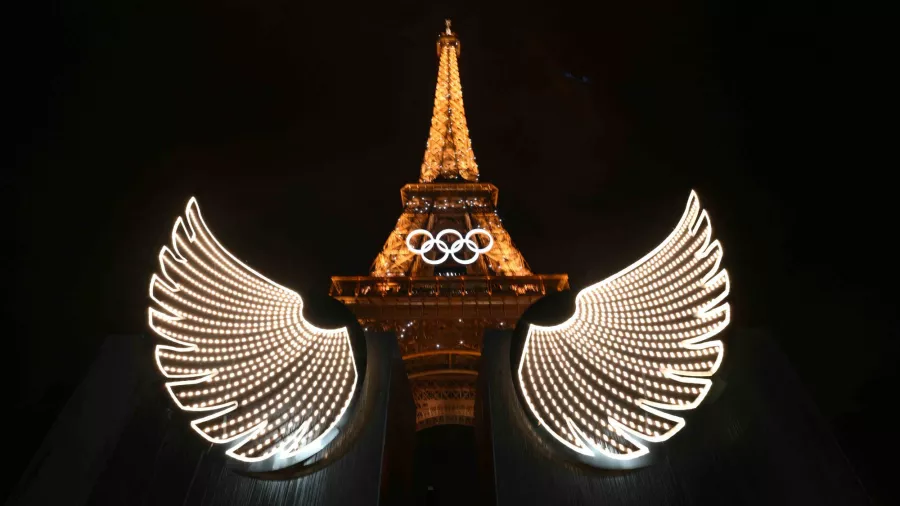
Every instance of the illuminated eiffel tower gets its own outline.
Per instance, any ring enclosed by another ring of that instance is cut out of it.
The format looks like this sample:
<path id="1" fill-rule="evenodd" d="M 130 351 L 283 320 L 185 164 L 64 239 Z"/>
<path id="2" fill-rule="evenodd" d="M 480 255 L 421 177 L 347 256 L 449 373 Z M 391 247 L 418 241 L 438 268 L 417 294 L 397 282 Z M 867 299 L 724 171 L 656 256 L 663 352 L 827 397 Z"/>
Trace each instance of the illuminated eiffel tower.
<path id="1" fill-rule="evenodd" d="M 480 180 L 466 122 L 458 65 L 461 45 L 448 20 L 437 42 L 439 65 L 432 121 L 419 181 L 401 188 L 403 212 L 372 265 L 368 276 L 333 276 L 330 295 L 349 306 L 367 331 L 394 331 L 398 338 L 417 409 L 417 430 L 440 424 L 474 425 L 475 384 L 485 329 L 511 329 L 527 307 L 547 293 L 568 289 L 567 274 L 534 275 L 521 253 L 517 250 L 496 212 L 498 188 Z"/>

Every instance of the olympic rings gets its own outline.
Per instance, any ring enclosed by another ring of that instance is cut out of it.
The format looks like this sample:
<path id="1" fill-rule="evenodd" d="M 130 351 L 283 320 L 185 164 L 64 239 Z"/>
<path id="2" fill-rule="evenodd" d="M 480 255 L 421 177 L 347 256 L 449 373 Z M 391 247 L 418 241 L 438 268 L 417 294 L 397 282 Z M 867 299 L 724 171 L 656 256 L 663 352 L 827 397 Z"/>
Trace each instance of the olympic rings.
<path id="1" fill-rule="evenodd" d="M 475 262 L 481 254 L 491 250 L 494 244 L 494 240 L 490 233 L 483 229 L 472 229 L 464 236 L 459 232 L 453 229 L 446 229 L 439 232 L 435 238 L 428 230 L 420 229 L 412 230 L 407 236 L 406 245 L 410 251 L 421 256 L 422 260 L 431 265 L 437 265 L 443 263 L 450 257 L 456 262 L 463 265 L 467 265 Z M 486 236 L 489 242 L 486 247 L 480 249 L 478 243 L 471 237 L 478 234 Z M 461 259 L 455 255 L 465 247 L 475 254 L 469 259 Z M 436 260 L 428 259 L 425 254 L 435 248 L 444 255 Z M 410 241 L 418 235 L 425 235 L 421 248 L 415 248 Z M 452 235 L 458 238 L 448 245 L 443 239 L 446 235 Z"/>

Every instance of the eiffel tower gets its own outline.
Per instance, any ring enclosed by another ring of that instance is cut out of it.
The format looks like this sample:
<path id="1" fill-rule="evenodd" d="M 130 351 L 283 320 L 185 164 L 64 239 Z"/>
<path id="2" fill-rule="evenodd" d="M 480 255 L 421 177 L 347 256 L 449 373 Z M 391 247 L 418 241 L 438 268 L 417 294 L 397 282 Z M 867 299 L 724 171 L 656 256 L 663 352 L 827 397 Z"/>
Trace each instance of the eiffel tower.
<path id="1" fill-rule="evenodd" d="M 569 289 L 567 274 L 534 275 L 520 251 L 516 248 L 497 213 L 498 189 L 493 184 L 481 182 L 467 127 L 458 64 L 462 44 L 446 20 L 446 30 L 439 35 L 437 45 L 439 64 L 431 126 L 418 183 L 405 184 L 400 191 L 403 211 L 366 276 L 333 276 L 329 295 L 349 306 L 367 331 L 394 331 L 397 336 L 416 405 L 416 430 L 442 424 L 474 425 L 475 388 L 485 329 L 511 329 L 525 309 L 548 292 Z"/>

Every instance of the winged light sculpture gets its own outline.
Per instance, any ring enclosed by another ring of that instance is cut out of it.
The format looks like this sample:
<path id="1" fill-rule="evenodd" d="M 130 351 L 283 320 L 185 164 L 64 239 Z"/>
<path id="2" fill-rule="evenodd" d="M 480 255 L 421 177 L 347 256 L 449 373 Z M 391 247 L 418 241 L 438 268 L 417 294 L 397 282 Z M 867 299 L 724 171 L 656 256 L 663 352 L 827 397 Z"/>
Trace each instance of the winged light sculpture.
<path id="1" fill-rule="evenodd" d="M 674 436 L 685 424 L 684 419 L 671 413 L 696 408 L 708 393 L 712 383 L 710 379 L 722 362 L 724 349 L 722 341 L 709 339 L 723 330 L 730 322 L 730 306 L 723 302 L 729 292 L 728 272 L 720 270 L 723 252 L 719 241 L 712 238 L 712 229 L 707 212 L 701 209 L 696 192 L 692 192 L 681 220 L 669 237 L 650 253 L 622 271 L 577 293 L 574 313 L 566 322 L 550 327 L 529 325 L 518 369 L 519 388 L 527 406 L 542 427 L 564 446 L 588 458 L 628 461 L 649 453 L 642 441 L 659 442 Z"/>
<path id="2" fill-rule="evenodd" d="M 232 256 L 213 236 L 202 219 L 196 199 L 191 198 L 184 215 L 176 220 L 171 236 L 171 247 L 163 247 L 159 255 L 159 272 L 152 275 L 149 294 L 156 306 L 149 309 L 149 324 L 154 332 L 171 343 L 156 346 L 157 367 L 168 380 L 166 388 L 180 409 L 200 414 L 190 425 L 211 443 L 232 444 L 226 453 L 237 460 L 253 462 L 274 458 L 306 457 L 319 451 L 337 434 L 337 428 L 351 401 L 359 379 L 347 328 L 328 330 L 315 327 L 302 317 L 303 302 L 298 294 L 269 280 Z"/>
<path id="3" fill-rule="evenodd" d="M 709 218 L 693 191 L 681 220 L 669 237 L 642 259 L 617 274 L 578 293 L 573 316 L 557 326 L 528 326 L 517 375 L 519 387 L 526 404 L 541 426 L 562 445 L 588 458 L 630 461 L 650 453 L 645 443 L 665 441 L 684 427 L 684 419 L 671 413 L 696 408 L 708 393 L 724 352 L 723 342 L 710 339 L 725 328 L 730 320 L 728 273 L 721 268 L 722 246 L 713 237 Z M 347 328 L 318 329 L 303 318 L 301 296 L 269 280 L 232 256 L 214 237 L 202 219 L 196 199 L 192 198 L 172 229 L 171 244 L 159 252 L 159 271 L 151 276 L 149 326 L 170 343 L 156 346 L 157 367 L 168 380 L 166 388 L 180 409 L 201 414 L 190 425 L 211 443 L 231 444 L 226 454 L 241 461 L 256 462 L 275 458 L 297 460 L 317 453 L 334 437 L 356 391 L 358 373 Z"/>

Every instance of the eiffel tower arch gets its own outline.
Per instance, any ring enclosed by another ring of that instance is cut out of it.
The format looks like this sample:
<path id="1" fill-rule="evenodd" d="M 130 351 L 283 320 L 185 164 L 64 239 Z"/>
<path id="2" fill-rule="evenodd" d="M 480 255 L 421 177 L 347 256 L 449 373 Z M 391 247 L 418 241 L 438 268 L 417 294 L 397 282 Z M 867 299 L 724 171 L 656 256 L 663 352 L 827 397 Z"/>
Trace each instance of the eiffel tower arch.
<path id="1" fill-rule="evenodd" d="M 534 274 L 504 227 L 496 209 L 499 191 L 495 185 L 481 181 L 467 126 L 458 63 L 461 43 L 448 24 L 436 41 L 439 64 L 432 119 L 418 182 L 407 184 L 400 189 L 402 212 L 366 276 L 333 276 L 329 295 L 349 306 L 367 331 L 394 331 L 400 346 L 417 409 L 416 430 L 444 424 L 474 425 L 475 388 L 485 329 L 512 329 L 525 309 L 549 292 L 569 289 L 567 274 Z"/>

